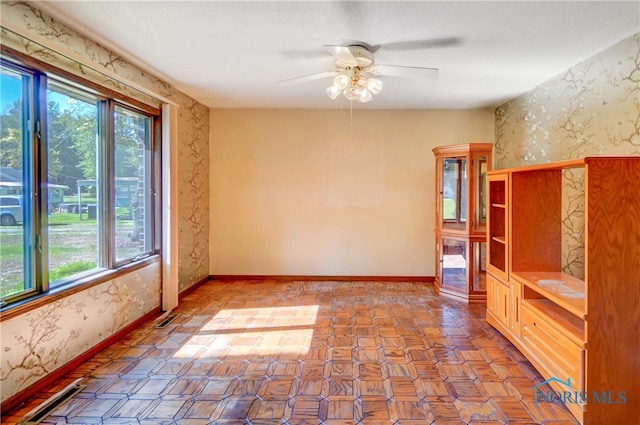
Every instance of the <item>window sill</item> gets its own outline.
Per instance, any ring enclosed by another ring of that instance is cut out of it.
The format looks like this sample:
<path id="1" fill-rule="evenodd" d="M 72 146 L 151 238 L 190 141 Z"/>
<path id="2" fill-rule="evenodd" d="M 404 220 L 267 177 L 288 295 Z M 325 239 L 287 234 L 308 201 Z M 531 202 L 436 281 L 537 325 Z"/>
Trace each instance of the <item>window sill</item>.
<path id="1" fill-rule="evenodd" d="M 0 309 L 0 322 L 23 314 L 79 292 L 84 291 L 105 282 L 127 274 L 159 261 L 161 257 L 158 255 L 152 255 L 139 261 L 130 263 L 115 269 L 103 271 L 74 281 L 49 290 L 47 293 L 37 295 L 8 305 Z"/>

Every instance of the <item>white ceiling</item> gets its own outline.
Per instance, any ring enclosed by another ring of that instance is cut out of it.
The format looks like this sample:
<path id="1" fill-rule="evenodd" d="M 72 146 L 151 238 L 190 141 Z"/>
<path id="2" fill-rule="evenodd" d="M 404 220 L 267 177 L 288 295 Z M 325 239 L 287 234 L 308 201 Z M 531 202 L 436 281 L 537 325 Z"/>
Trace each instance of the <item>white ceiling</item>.
<path id="1" fill-rule="evenodd" d="M 41 1 L 36 4 L 46 12 L 170 83 L 178 89 L 212 108 L 349 108 L 349 101 L 341 96 L 332 102 L 323 91 L 332 82 L 329 78 L 292 85 L 277 84 L 280 80 L 333 70 L 334 60 L 323 47 L 356 41 L 383 46 L 374 54 L 375 63 L 440 68 L 438 79 L 415 79 L 403 77 L 383 77 L 384 89 L 369 104 L 356 104 L 358 108 L 401 109 L 457 109 L 495 107 L 527 91 L 640 30 L 640 1 L 548 1 L 470 1 L 372 1 L 97 1 Z M 426 40 L 447 40 L 453 43 L 417 49 L 399 49 L 408 45 L 384 44 Z"/>

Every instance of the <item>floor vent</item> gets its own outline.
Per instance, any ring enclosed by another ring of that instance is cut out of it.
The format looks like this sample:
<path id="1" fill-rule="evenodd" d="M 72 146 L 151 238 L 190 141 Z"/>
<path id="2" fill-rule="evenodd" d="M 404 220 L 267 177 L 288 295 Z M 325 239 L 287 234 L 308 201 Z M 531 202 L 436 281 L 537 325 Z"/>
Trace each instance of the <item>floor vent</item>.
<path id="1" fill-rule="evenodd" d="M 72 398 L 76 394 L 83 390 L 86 386 L 79 383 L 85 378 L 79 378 L 69 385 L 48 399 L 26 415 L 18 425 L 33 425 L 38 424 L 49 416 L 49 414 L 59 406 Z"/>
<path id="2" fill-rule="evenodd" d="M 155 326 L 155 328 L 164 328 L 179 316 L 179 314 L 173 314 L 165 317 L 162 321 L 158 322 Z"/>

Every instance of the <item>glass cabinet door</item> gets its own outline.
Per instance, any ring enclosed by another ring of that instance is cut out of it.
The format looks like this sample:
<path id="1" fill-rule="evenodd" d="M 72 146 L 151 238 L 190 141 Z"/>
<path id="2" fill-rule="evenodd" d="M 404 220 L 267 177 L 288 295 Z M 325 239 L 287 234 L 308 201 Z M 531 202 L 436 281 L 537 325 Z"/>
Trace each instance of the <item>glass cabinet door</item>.
<path id="1" fill-rule="evenodd" d="M 441 247 L 442 277 L 441 285 L 443 289 L 451 290 L 463 293 L 467 293 L 467 271 L 468 267 L 467 254 L 467 241 L 443 237 Z"/>
<path id="2" fill-rule="evenodd" d="M 463 156 L 461 157 L 446 157 L 442 159 L 442 186 L 440 189 L 441 194 L 442 228 L 455 229 L 463 229 L 466 227 L 467 215 L 467 202 L 466 198 L 467 188 L 467 158 Z"/>
<path id="3" fill-rule="evenodd" d="M 487 155 L 476 155 L 473 160 L 474 162 L 474 196 L 475 216 L 473 222 L 473 228 L 477 231 L 484 231 L 486 227 L 486 218 L 487 214 L 486 199 L 486 180 L 488 168 L 488 159 Z"/>
<path id="4" fill-rule="evenodd" d="M 487 246 L 486 242 L 476 242 L 472 244 L 473 268 L 471 288 L 471 292 L 482 292 L 486 291 L 486 273 L 487 251 Z"/>

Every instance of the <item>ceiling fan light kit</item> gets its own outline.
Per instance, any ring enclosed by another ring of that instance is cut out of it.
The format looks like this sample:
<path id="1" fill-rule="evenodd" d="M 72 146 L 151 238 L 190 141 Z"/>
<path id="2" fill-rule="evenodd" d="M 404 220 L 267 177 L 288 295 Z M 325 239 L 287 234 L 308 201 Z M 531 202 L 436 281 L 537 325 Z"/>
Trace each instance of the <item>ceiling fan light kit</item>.
<path id="1" fill-rule="evenodd" d="M 348 100 L 366 103 L 372 100 L 374 94 L 379 94 L 383 87 L 383 82 L 379 79 L 371 76 L 382 76 L 386 75 L 409 76 L 424 78 L 437 78 L 439 69 L 422 67 L 395 65 L 374 65 L 373 51 L 377 50 L 380 46 L 375 48 L 353 44 L 344 46 L 330 45 L 324 46 L 335 59 L 335 70 L 281 81 L 281 83 L 300 82 L 329 77 L 333 77 L 333 83 L 324 90 L 330 99 L 335 100 L 342 93 Z M 427 43 L 429 48 L 434 43 Z"/>
<path id="2" fill-rule="evenodd" d="M 363 103 L 370 102 L 373 98 L 373 94 L 377 94 L 382 90 L 383 84 L 381 80 L 374 78 L 368 78 L 361 76 L 361 69 L 358 67 L 348 67 L 345 68 L 345 73 L 335 76 L 332 84 L 326 90 L 327 95 L 334 101 L 341 92 L 348 100 Z"/>

